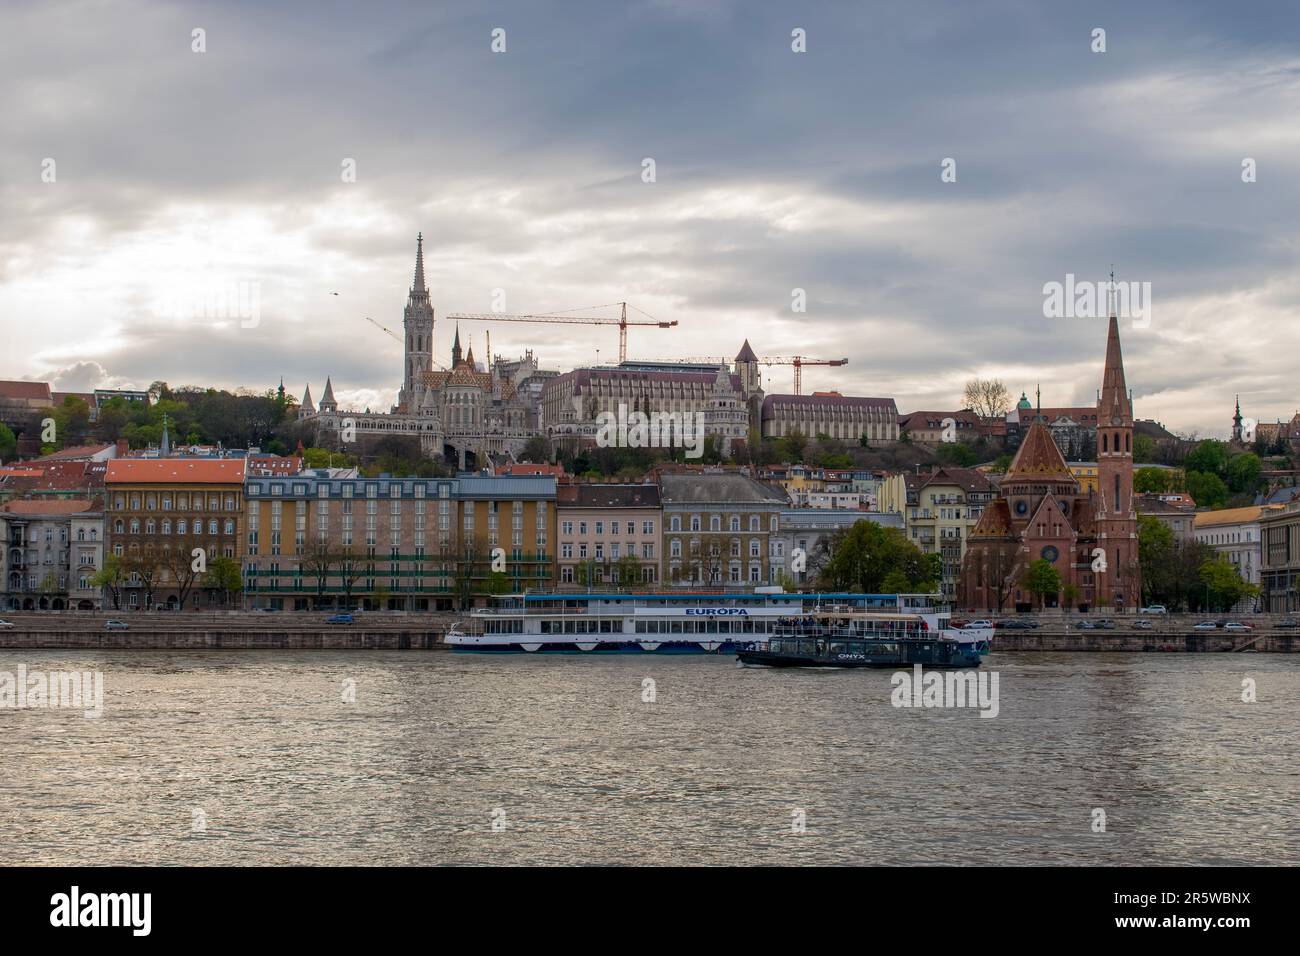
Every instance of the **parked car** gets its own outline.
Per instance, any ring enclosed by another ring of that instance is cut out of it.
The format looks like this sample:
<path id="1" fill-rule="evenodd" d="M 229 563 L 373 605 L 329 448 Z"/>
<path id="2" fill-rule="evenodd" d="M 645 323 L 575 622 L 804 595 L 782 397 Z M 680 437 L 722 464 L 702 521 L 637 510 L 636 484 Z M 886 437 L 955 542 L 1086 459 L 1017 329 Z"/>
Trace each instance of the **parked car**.
<path id="1" fill-rule="evenodd" d="M 991 629 L 995 626 L 992 621 L 982 619 L 968 622 L 961 626 L 964 628 L 986 628 Z"/>
<path id="2" fill-rule="evenodd" d="M 1132 623 L 1132 629 L 1147 630 L 1152 630 L 1154 626 L 1151 621 L 1138 619 Z"/>
<path id="3" fill-rule="evenodd" d="M 1116 625 L 1113 619 L 1107 618 L 1103 618 L 1095 621 L 1095 627 L 1099 629 L 1114 629 Z"/>
<path id="4" fill-rule="evenodd" d="M 1194 625 L 1193 629 L 1198 630 L 1207 630 L 1216 629 L 1219 625 L 1212 621 L 1203 621 Z"/>
<path id="5" fill-rule="evenodd" d="M 1012 619 L 1010 620 L 1000 621 L 997 626 L 1001 629 L 1022 629 L 1026 630 L 1038 627 L 1037 622 L 1020 619 Z"/>
<path id="6" fill-rule="evenodd" d="M 1293 618 L 1286 618 L 1272 625 L 1276 628 L 1300 628 L 1300 620 Z"/>
<path id="7" fill-rule="evenodd" d="M 110 619 L 105 622 L 105 630 L 113 631 L 122 630 L 122 631 L 129 630 L 129 626 L 127 623 L 120 620 Z"/>
<path id="8" fill-rule="evenodd" d="M 352 614 L 346 613 L 331 615 L 326 620 L 326 624 L 354 624 L 354 618 Z"/>
<path id="9" fill-rule="evenodd" d="M 1250 631 L 1254 629 L 1252 624 L 1236 621 L 1229 621 L 1224 624 L 1224 629 L 1234 631 Z"/>
<path id="10" fill-rule="evenodd" d="M 4 620 L 0 620 L 0 629 L 5 629 L 12 628 L 15 626 L 12 621 Z"/>
<path id="11" fill-rule="evenodd" d="M 1139 609 L 1139 614 L 1150 614 L 1163 615 L 1168 613 L 1166 606 L 1160 605 L 1151 605 Z"/>
<path id="12" fill-rule="evenodd" d="M 1076 625 L 1077 629 L 1086 630 L 1098 629 L 1098 625 L 1092 621 L 1086 619 L 1081 621 Z"/>

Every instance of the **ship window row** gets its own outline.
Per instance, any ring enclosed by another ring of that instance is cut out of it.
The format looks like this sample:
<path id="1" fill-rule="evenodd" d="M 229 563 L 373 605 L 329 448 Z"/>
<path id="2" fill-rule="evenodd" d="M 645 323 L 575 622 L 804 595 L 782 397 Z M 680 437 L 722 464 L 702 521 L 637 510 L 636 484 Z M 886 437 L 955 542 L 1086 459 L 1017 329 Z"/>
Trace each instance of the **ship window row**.
<path id="1" fill-rule="evenodd" d="M 623 633 L 622 620 L 600 619 L 598 620 L 575 620 L 557 621 L 541 620 L 540 625 L 540 633 L 545 634 L 589 634 L 599 633 L 608 634 Z"/>
<path id="2" fill-rule="evenodd" d="M 737 634 L 771 633 L 774 623 L 766 620 L 747 619 L 724 620 L 710 619 L 704 620 L 636 621 L 636 634 Z"/>

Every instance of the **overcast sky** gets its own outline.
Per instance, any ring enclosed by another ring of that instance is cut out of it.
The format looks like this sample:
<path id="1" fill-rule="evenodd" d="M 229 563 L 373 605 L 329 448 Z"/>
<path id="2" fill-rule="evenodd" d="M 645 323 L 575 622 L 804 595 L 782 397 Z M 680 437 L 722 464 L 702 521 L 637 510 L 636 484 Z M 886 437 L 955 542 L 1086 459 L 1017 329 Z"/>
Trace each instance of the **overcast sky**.
<path id="1" fill-rule="evenodd" d="M 0 378 L 42 379 L 65 391 L 117 385 L 203 385 L 321 391 L 329 373 L 341 403 L 386 409 L 401 381 L 401 346 L 363 318 L 399 330 L 420 230 L 435 312 L 490 311 L 498 288 L 509 312 L 548 312 L 625 300 L 678 329 L 631 329 L 630 358 L 734 355 L 747 337 L 759 354 L 849 358 L 847 367 L 805 369 L 804 387 L 897 398 L 900 411 L 954 409 L 970 376 L 998 376 L 1016 396 L 1042 382 L 1044 405 L 1090 404 L 1101 379 L 1105 319 L 1044 316 L 1044 284 L 1076 278 L 1151 283 L 1150 317 L 1121 323 L 1136 414 L 1178 430 L 1225 435 L 1237 392 L 1245 414 L 1270 422 L 1299 408 L 1300 10 L 1292 3 L 745 3 L 729 0 L 486 3 L 28 3 L 5 0 L 0 16 Z M 548 369 L 617 360 L 617 329 L 495 324 L 493 351 L 512 357 L 531 347 Z M 435 359 L 447 361 L 453 327 L 438 321 Z M 772 367 L 768 391 L 790 392 L 791 369 Z M 486 325 L 461 326 L 481 358 Z M 806 290 L 807 312 L 792 311 L 792 289 Z M 793 29 L 806 30 L 806 53 L 791 50 Z M 956 182 L 941 181 L 943 159 L 955 159 Z M 505 30 L 505 53 L 491 50 L 493 29 Z M 1254 159 L 1257 182 L 1242 182 L 1245 158 Z M 215 298 L 242 289 L 244 309 Z M 1105 29 L 1105 52 L 1094 52 L 1093 29 Z M 355 160 L 356 182 L 343 182 L 344 161 Z M 643 182 L 644 159 L 654 159 L 655 182 Z"/>

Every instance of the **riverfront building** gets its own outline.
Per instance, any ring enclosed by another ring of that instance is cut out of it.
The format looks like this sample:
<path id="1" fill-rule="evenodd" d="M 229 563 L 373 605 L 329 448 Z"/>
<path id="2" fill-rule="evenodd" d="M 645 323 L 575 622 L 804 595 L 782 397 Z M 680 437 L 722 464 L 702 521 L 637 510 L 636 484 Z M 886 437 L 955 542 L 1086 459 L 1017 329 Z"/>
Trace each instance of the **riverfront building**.
<path id="1" fill-rule="evenodd" d="M 285 479 L 250 479 L 247 484 L 248 526 L 245 590 L 246 606 L 298 610 L 318 607 L 384 609 L 414 611 L 449 610 L 483 603 L 488 595 L 551 586 L 555 580 L 556 486 L 554 477 L 342 478 L 312 472 Z"/>
<path id="2" fill-rule="evenodd" d="M 4 545 L 0 553 L 0 606 L 10 610 L 98 610 L 101 606 L 101 589 L 92 584 L 92 579 L 103 566 L 104 526 L 102 501 L 96 499 L 49 498 L 11 501 L 0 506 L 0 540 Z"/>
<path id="3" fill-rule="evenodd" d="M 663 513 L 664 581 L 671 584 L 751 586 L 776 584 L 786 567 L 784 543 L 780 537 L 780 512 L 788 507 L 788 498 L 780 489 L 737 474 L 665 474 L 660 478 Z"/>
<path id="4" fill-rule="evenodd" d="M 1262 516 L 1260 522 L 1262 541 L 1261 572 L 1261 604 L 1265 610 L 1274 613 L 1291 613 L 1300 611 L 1300 500 L 1295 500 Z"/>
<path id="5" fill-rule="evenodd" d="M 611 584 L 626 587 L 655 584 L 660 578 L 661 507 L 659 486 L 648 483 L 624 484 L 595 483 L 561 485 L 558 490 L 559 559 L 558 566 L 560 584 Z"/>
<path id="6" fill-rule="evenodd" d="M 210 569 L 219 558 L 237 570 L 243 551 L 243 485 L 246 465 L 243 459 L 157 459 L 117 459 L 107 462 L 105 523 L 109 552 L 120 560 L 126 578 L 121 588 L 125 605 L 130 608 L 193 608 L 222 605 L 230 599 L 232 588 L 219 585 L 217 576 L 196 568 L 196 548 L 204 552 L 200 566 Z"/>
<path id="7" fill-rule="evenodd" d="M 1273 512 L 1282 510 L 1282 505 L 1255 505 L 1246 507 L 1196 513 L 1194 517 L 1194 538 L 1211 548 L 1217 556 L 1231 563 L 1245 583 L 1261 585 L 1262 559 L 1262 519 Z M 1244 599 L 1236 610 L 1250 610 L 1257 603 L 1254 598 Z"/>
<path id="8" fill-rule="evenodd" d="M 859 521 L 869 521 L 887 527 L 903 529 L 903 515 L 855 510 L 836 510 L 814 507 L 783 510 L 779 516 L 779 530 L 775 539 L 776 549 L 786 556 L 789 578 L 800 587 L 812 584 L 815 580 L 823 557 L 824 548 L 828 547 L 830 538 L 838 532 L 848 530 Z M 798 569 L 795 558 L 802 553 L 802 569 Z"/>
<path id="9" fill-rule="evenodd" d="M 985 508 L 994 498 L 994 489 L 988 478 L 979 470 L 955 467 L 944 467 L 925 473 L 906 472 L 890 476 L 881 484 L 879 508 L 883 513 L 901 515 L 904 531 L 909 540 L 925 554 L 939 553 L 942 561 L 941 591 L 950 602 L 956 597 L 967 540 L 979 521 Z"/>

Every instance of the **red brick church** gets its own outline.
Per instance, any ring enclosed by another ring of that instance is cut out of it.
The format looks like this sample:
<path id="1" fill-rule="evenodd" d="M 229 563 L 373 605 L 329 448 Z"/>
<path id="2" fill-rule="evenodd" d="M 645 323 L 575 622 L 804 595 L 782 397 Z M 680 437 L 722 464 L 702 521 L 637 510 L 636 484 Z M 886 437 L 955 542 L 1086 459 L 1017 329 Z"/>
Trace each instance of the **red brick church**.
<path id="1" fill-rule="evenodd" d="M 1097 404 L 1098 493 L 1082 492 L 1043 421 L 1032 422 L 1000 487 L 1000 496 L 987 506 L 968 539 L 957 596 L 962 607 L 986 611 L 1003 611 L 1039 602 L 1023 585 L 1028 566 L 1040 558 L 1050 561 L 1060 575 L 1061 591 L 1042 600 L 1047 607 L 1064 605 L 1132 609 L 1139 604 L 1141 593 L 1132 463 L 1133 414 L 1124 374 L 1117 318 L 1110 316 L 1103 380 Z"/>

